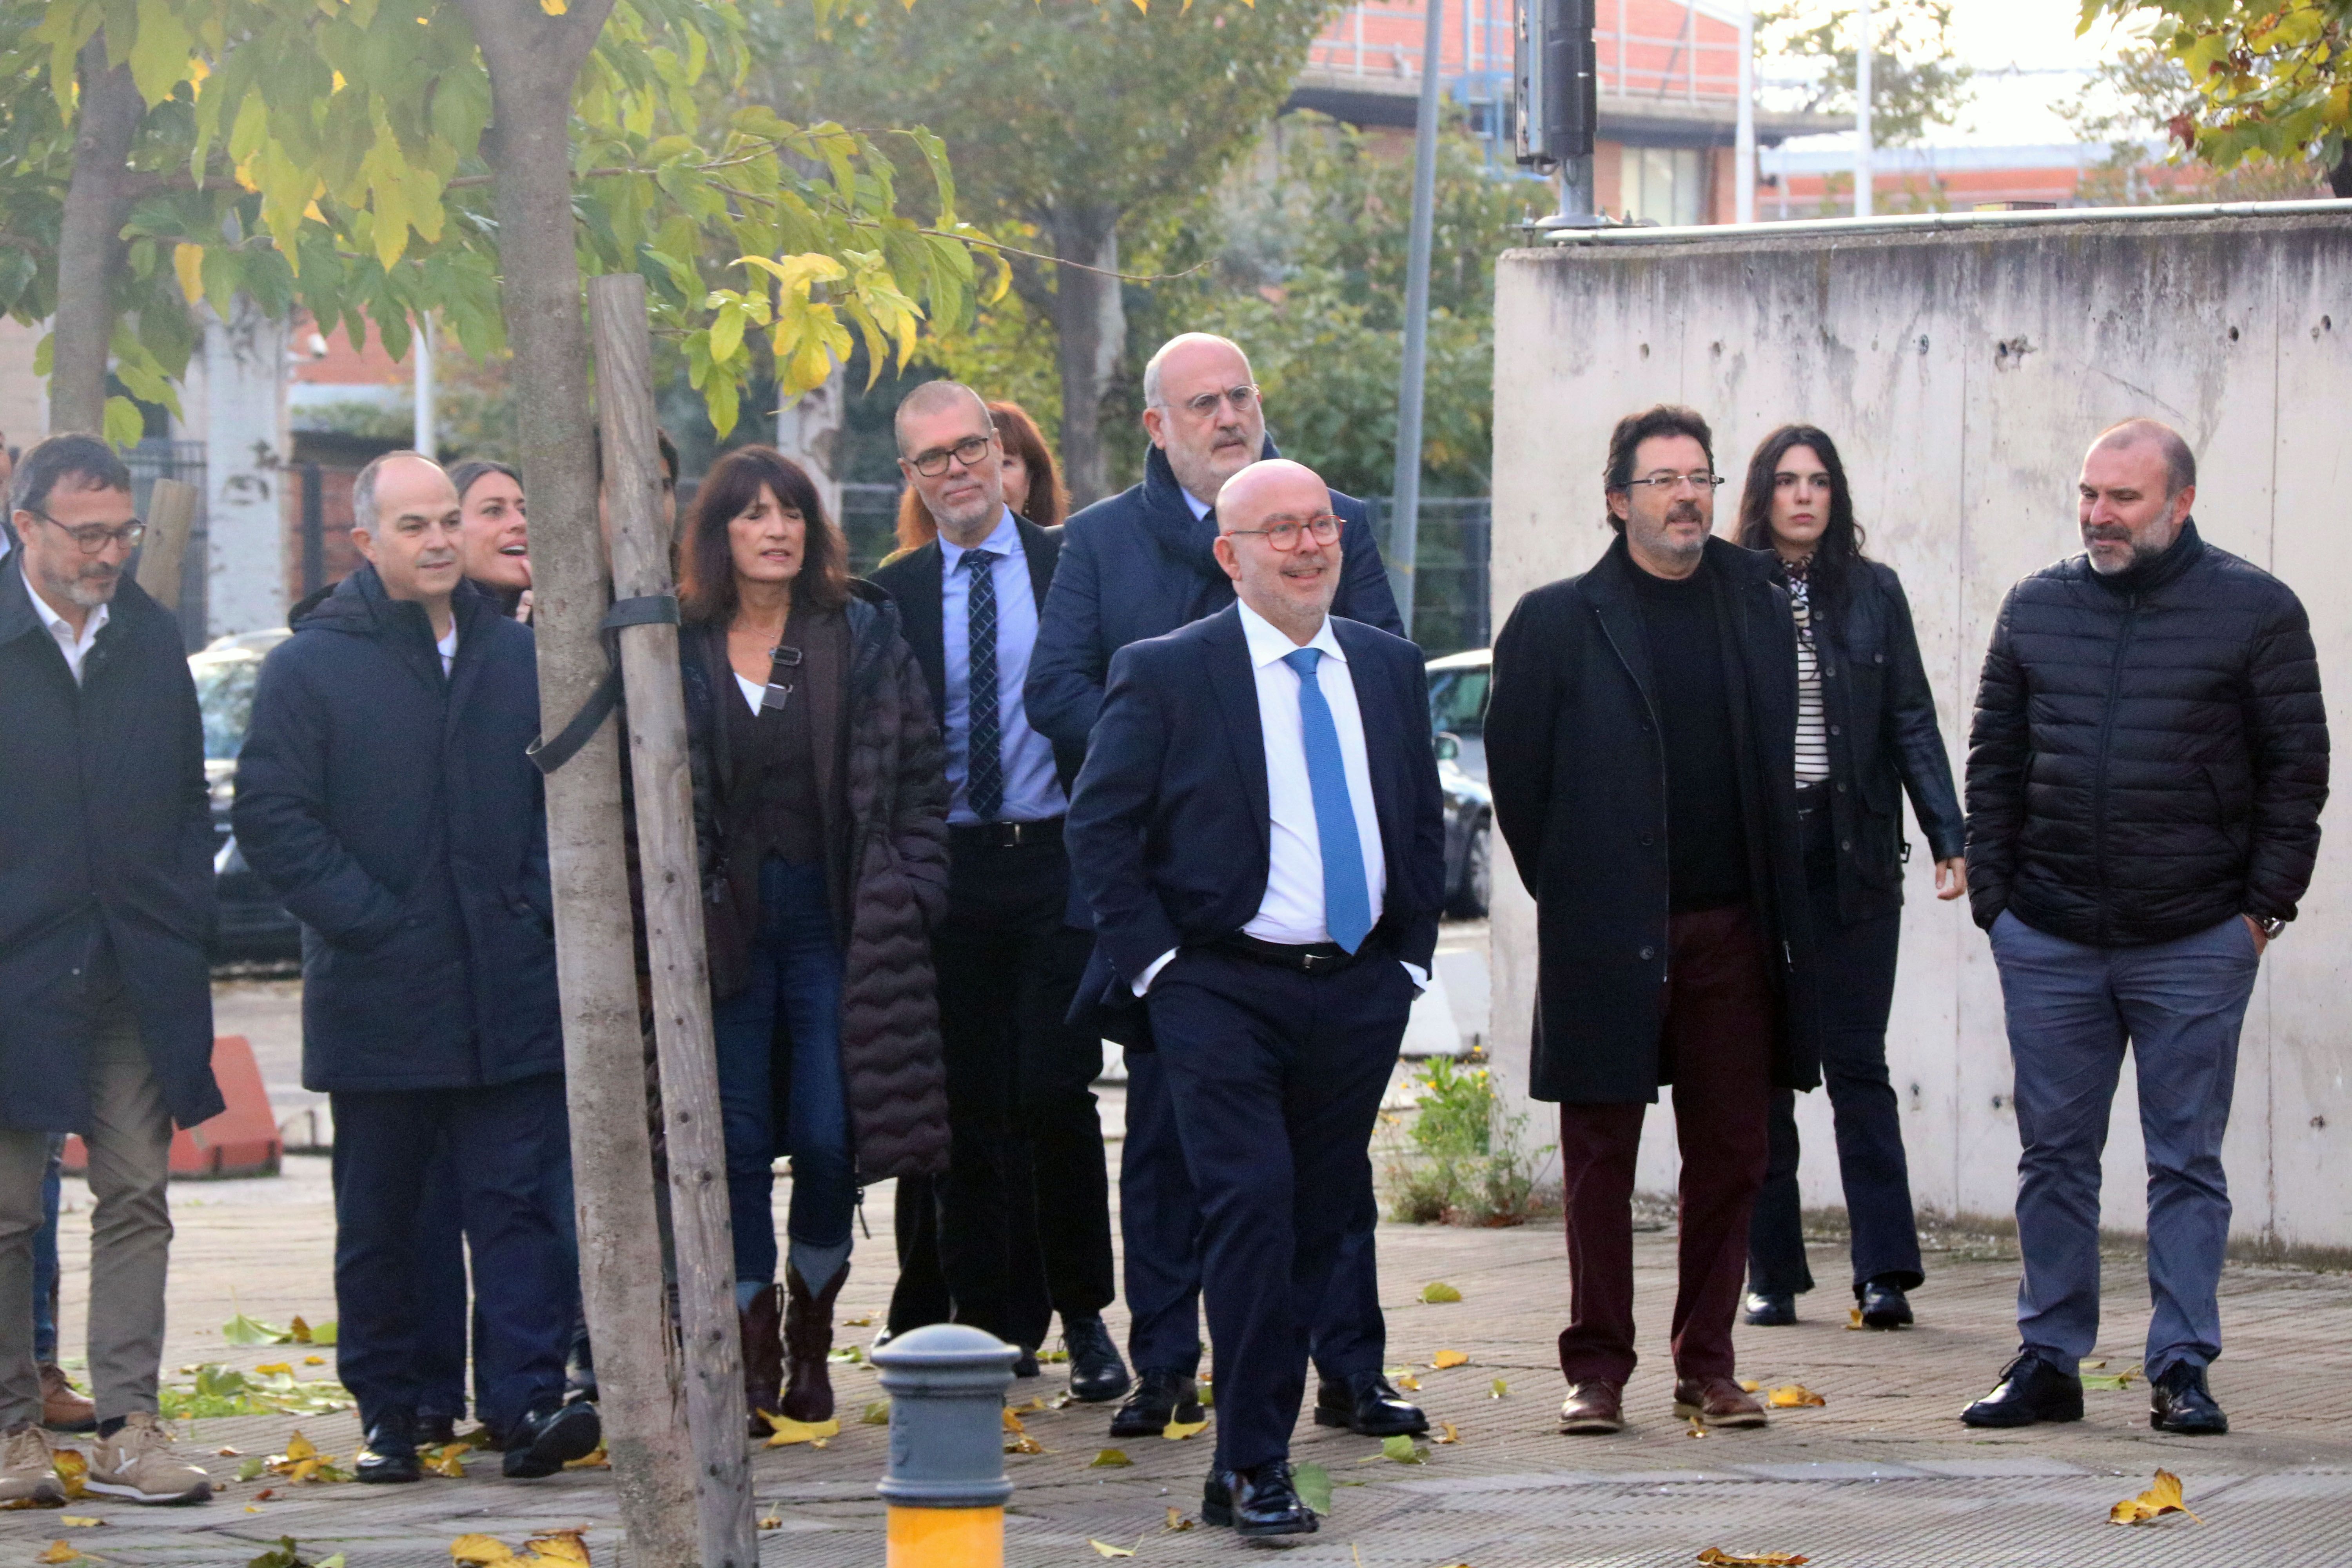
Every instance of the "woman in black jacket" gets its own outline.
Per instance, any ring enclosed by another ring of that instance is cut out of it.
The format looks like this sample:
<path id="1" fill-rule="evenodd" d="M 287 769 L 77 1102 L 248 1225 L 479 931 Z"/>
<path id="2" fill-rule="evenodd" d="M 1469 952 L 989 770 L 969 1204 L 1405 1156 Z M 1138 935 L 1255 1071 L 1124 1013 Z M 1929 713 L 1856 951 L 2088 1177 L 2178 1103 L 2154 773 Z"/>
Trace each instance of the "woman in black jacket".
<path id="1" fill-rule="evenodd" d="M 1851 1228 L 1854 1294 L 1865 1326 L 1892 1329 L 1913 1321 L 1906 1292 L 1924 1280 L 1895 1096 L 1889 1080 L 1885 1041 L 1896 968 L 1904 860 L 1900 790 L 1906 786 L 1936 861 L 1937 897 L 1951 900 L 1964 892 L 1963 822 L 1905 595 L 1893 570 L 1865 558 L 1843 468 L 1828 435 L 1811 426 L 1786 426 L 1768 436 L 1750 460 L 1737 536 L 1745 547 L 1776 554 L 1792 602 L 1799 638 L 1799 705 L 1795 755 L 1800 818 L 1818 957 L 1823 1079 L 1830 1095 Z M 1766 1326 L 1795 1322 L 1794 1297 L 1813 1288 L 1803 1246 L 1798 1184 L 1799 1144 L 1790 1090 L 1775 1090 L 1767 1180 L 1752 1213 L 1747 1322 Z"/>

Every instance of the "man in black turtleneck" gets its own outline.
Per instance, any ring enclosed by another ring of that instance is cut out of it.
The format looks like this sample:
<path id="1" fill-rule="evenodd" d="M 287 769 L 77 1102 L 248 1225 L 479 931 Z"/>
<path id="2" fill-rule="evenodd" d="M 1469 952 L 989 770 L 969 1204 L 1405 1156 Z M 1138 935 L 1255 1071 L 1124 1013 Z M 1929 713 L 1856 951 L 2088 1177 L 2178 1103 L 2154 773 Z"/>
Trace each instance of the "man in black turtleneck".
<path id="1" fill-rule="evenodd" d="M 2134 1058 L 2148 1168 L 2148 1268 L 2154 1305 L 2143 1362 L 2151 1390 L 2151 1426 L 2176 1434 L 2221 1434 L 2228 1421 L 2206 1384 L 2206 1366 L 2221 1353 L 2217 1290 L 2231 1214 L 2221 1158 L 2242 1026 L 2263 950 L 2292 920 L 2313 871 L 2328 773 L 2326 715 L 2307 617 L 2295 594 L 2263 570 L 2203 542 L 2192 520 L 2196 459 L 2179 434 L 2151 419 L 2130 419 L 2102 433 L 2086 454 L 2077 486 L 2084 552 L 2023 578 L 2004 602 L 1982 672 L 1967 770 L 1967 862 L 1973 914 L 1990 936 L 2004 994 L 2021 1152 L 2017 1216 L 2025 1274 L 2019 1306 L 2021 1348 L 1995 1389 L 1962 1414 L 1970 1426 L 2013 1426 L 2084 1415 L 2078 1364 L 2098 1338 L 2100 1163 L 2126 1042 Z"/>
<path id="2" fill-rule="evenodd" d="M 1645 1109 L 1671 1083 L 1681 1155 L 1679 1285 L 1672 1328 L 1675 1411 L 1711 1426 L 1761 1426 L 1767 1416 L 1736 1380 L 1732 1339 L 1751 1205 L 1765 1176 L 1770 1091 L 1818 1083 L 1817 1026 L 1810 999 L 1805 891 L 1793 788 L 1797 655 L 1791 608 L 1766 558 L 1709 535 L 1716 486 L 1708 425 L 1691 409 L 1662 405 L 1622 419 L 1612 434 L 1603 487 L 1618 541 L 1585 574 L 1532 591 L 1518 605 L 1496 645 L 1486 753 L 1497 823 L 1538 904 L 1538 988 L 1529 1079 L 1533 1098 L 1559 1102 L 1571 1300 L 1559 1351 L 1569 1389 L 1560 1430 L 1601 1435 L 1622 1428 L 1622 1388 L 1635 1363 L 1631 1197 Z"/>

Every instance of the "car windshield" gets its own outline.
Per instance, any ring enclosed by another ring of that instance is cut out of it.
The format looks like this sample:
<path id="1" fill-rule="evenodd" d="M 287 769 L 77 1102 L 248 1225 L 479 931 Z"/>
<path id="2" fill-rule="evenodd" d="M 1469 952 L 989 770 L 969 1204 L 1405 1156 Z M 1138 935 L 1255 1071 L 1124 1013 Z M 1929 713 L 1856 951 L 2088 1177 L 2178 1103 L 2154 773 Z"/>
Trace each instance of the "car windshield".
<path id="1" fill-rule="evenodd" d="M 207 658 L 192 668 L 202 714 L 205 754 L 206 761 L 235 761 L 246 737 L 259 660 L 249 657 Z"/>
<path id="2" fill-rule="evenodd" d="M 1429 678 L 1429 695 L 1433 732 L 1451 732 L 1460 735 L 1482 735 L 1491 672 L 1488 668 L 1465 668 L 1432 671 Z"/>

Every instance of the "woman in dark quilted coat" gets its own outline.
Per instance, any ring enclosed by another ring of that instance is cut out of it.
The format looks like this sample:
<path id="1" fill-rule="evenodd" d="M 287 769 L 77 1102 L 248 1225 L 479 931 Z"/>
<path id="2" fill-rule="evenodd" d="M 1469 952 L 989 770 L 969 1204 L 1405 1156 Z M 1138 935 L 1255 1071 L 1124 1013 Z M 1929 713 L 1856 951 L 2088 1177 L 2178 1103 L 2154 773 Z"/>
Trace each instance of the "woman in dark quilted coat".
<path id="1" fill-rule="evenodd" d="M 945 1085 L 928 933 L 945 910 L 948 867 L 944 763 L 924 684 L 887 595 L 846 575 L 845 542 L 803 469 L 771 448 L 752 447 L 725 456 L 702 482 L 683 548 L 681 647 L 747 1390 L 755 1436 L 766 1433 L 761 1411 L 816 1422 L 834 1413 L 826 1368 L 833 1307 L 846 1275 L 856 1194 L 864 1182 L 943 1171 L 948 1147 Z M 779 1152 L 792 1155 L 793 1178 L 781 1303 L 771 1166 Z"/>

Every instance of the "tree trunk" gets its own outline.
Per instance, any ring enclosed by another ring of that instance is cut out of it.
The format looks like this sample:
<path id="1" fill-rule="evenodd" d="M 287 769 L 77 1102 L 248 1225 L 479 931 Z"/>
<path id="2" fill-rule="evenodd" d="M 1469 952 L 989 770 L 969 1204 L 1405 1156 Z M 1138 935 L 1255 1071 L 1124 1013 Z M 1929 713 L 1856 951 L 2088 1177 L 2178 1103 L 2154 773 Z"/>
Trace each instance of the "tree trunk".
<path id="1" fill-rule="evenodd" d="M 1101 405 L 1126 352 L 1126 324 L 1120 282 L 1109 274 L 1117 269 L 1116 213 L 1087 207 L 1056 214 L 1047 226 L 1055 257 L 1079 265 L 1055 268 L 1053 311 L 1062 397 L 1061 447 L 1064 475 L 1074 508 L 1085 506 L 1110 493 L 1108 459 L 1101 426 Z"/>
<path id="2" fill-rule="evenodd" d="M 596 1354 L 606 1439 L 633 1561 L 648 1568 L 684 1568 L 698 1563 L 695 1484 L 662 1280 L 620 795 L 618 727 L 608 720 L 588 744 L 547 780 L 547 809 L 584 1306 Z M 577 0 L 560 16 L 513 0 L 459 0 L 492 78 L 493 125 L 484 142 L 494 174 L 505 326 L 514 359 L 519 458 L 536 521 L 530 542 L 543 734 L 554 735 L 591 694 L 609 668 L 598 633 L 609 594 L 596 518 L 588 348 L 572 227 L 569 96 L 614 0 Z"/>
<path id="3" fill-rule="evenodd" d="M 86 43 L 79 56 L 80 97 L 72 171 L 62 213 L 58 260 L 58 295 L 52 328 L 49 431 L 102 433 L 109 352 L 114 320 L 112 280 L 122 253 L 120 234 L 126 212 L 122 188 L 130 149 L 145 110 L 127 65 L 108 69 L 102 32 Z"/>

